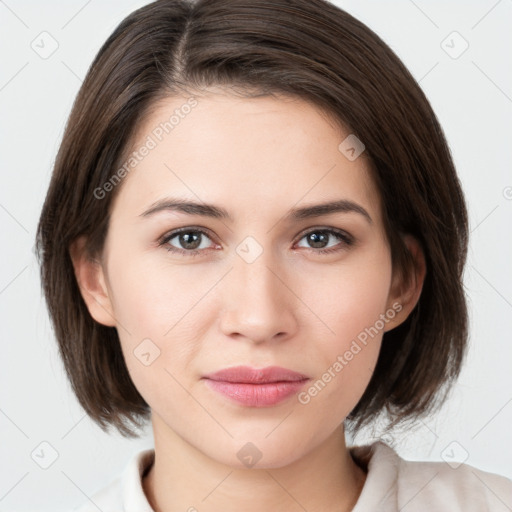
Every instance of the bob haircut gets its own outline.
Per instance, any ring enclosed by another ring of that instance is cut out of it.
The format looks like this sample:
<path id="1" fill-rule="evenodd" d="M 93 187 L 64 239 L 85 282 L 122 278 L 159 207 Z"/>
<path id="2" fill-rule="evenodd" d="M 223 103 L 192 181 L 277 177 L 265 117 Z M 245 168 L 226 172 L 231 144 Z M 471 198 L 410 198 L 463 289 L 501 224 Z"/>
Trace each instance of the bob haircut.
<path id="1" fill-rule="evenodd" d="M 382 200 L 382 217 L 395 271 L 412 280 L 413 260 L 402 239 L 403 233 L 415 236 L 423 248 L 427 270 L 420 299 L 404 323 L 385 333 L 375 371 L 364 393 L 346 421 L 353 433 L 385 412 L 391 419 L 386 431 L 407 420 L 415 420 L 433 412 L 442 404 L 460 371 L 467 349 L 468 317 L 462 277 L 467 254 L 468 224 L 465 200 L 441 126 L 420 86 L 387 44 L 361 22 L 326 0 L 157 0 L 133 12 L 121 22 L 100 49 L 88 71 L 69 116 L 37 228 L 36 252 L 41 268 L 41 282 L 65 370 L 82 408 L 105 431 L 112 425 L 125 437 L 137 437 L 133 426 L 143 427 L 152 412 L 134 385 L 127 370 L 116 328 L 94 322 L 79 291 L 69 251 L 73 241 L 86 234 L 88 258 L 100 257 L 108 228 L 110 209 L 122 183 L 98 199 L 98 193 L 127 159 L 138 128 L 160 99 L 176 95 L 197 94 L 219 86 L 246 98 L 282 93 L 309 101 L 363 141 L 367 163 Z"/>

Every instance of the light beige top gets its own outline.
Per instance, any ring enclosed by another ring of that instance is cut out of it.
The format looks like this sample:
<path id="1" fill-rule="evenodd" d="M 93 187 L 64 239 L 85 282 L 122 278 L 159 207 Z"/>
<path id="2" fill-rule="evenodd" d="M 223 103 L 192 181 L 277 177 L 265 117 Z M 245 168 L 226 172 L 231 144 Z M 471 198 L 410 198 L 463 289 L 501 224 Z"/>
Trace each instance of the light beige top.
<path id="1" fill-rule="evenodd" d="M 348 449 L 355 461 L 367 471 L 367 477 L 359 498 L 352 512 L 489 512 L 512 512 L 512 480 L 502 476 L 480 470 L 466 464 L 458 465 L 442 462 L 410 461 L 402 459 L 394 449 L 379 440 L 371 445 L 355 446 Z M 137 453 L 120 476 L 92 497 L 76 511 L 81 512 L 124 512 L 153 512 L 142 489 L 142 477 L 154 460 L 154 449 L 147 449 Z"/>

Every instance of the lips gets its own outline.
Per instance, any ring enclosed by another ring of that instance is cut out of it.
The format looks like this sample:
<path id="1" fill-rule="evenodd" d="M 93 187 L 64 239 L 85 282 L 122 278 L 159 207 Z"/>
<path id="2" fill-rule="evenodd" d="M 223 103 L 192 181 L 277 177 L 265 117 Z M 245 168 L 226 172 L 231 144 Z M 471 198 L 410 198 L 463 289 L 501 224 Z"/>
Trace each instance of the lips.
<path id="1" fill-rule="evenodd" d="M 275 366 L 258 369 L 245 366 L 239 366 L 221 370 L 203 377 L 208 387 L 232 401 L 249 407 L 266 407 L 276 405 L 297 393 L 309 379 L 306 375 L 284 368 Z"/>
<path id="2" fill-rule="evenodd" d="M 277 366 L 272 366 L 259 369 L 253 368 L 246 366 L 239 366 L 235 367 L 227 368 L 205 376 L 207 378 L 211 380 L 235 383 L 245 383 L 256 384 L 276 382 L 294 382 L 309 379 L 306 375 L 284 368 Z"/>

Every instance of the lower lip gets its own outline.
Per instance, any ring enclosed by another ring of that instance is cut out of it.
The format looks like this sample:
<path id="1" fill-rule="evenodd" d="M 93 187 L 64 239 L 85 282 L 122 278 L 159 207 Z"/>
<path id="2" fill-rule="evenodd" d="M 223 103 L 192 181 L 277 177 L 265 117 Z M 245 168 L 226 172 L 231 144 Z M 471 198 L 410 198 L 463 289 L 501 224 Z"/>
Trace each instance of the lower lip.
<path id="1" fill-rule="evenodd" d="M 289 381 L 273 382 L 261 384 L 237 383 L 221 381 L 216 381 L 209 379 L 205 379 L 207 384 L 210 388 L 243 405 L 255 407 L 263 407 L 275 405 L 283 401 L 298 392 L 309 379 L 305 379 L 300 381 Z"/>

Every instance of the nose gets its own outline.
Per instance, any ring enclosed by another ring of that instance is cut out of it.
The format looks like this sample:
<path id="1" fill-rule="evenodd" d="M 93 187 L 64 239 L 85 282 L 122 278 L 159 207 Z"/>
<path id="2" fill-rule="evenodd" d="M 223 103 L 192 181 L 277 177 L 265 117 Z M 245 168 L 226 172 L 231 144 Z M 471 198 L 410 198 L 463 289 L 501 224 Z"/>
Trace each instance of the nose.
<path id="1" fill-rule="evenodd" d="M 224 281 L 222 287 L 222 298 L 220 326 L 223 335 L 236 339 L 245 339 L 257 344 L 275 340 L 284 340 L 294 335 L 297 328 L 297 323 L 295 315 L 298 301 L 289 283 L 289 277 L 283 265 L 278 265 L 269 250 L 263 252 L 256 260 L 249 263 L 237 255 L 234 259 L 233 268 Z"/>

